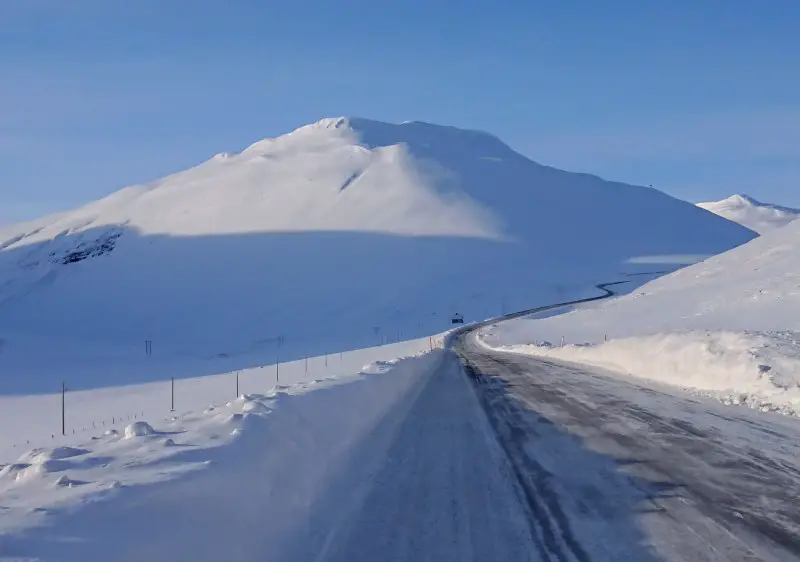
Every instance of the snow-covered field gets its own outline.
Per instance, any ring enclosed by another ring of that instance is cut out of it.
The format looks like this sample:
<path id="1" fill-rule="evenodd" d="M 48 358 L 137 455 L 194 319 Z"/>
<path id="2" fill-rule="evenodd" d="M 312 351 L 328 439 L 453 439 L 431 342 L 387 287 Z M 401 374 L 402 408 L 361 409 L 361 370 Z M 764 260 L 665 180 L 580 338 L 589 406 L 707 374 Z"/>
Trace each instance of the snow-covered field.
<path id="1" fill-rule="evenodd" d="M 61 393 L 0 396 L 0 464 L 10 462 L 24 450 L 42 446 L 59 446 L 110 429 L 122 430 L 130 421 L 160 419 L 170 414 L 173 398 L 173 383 L 169 375 L 162 381 L 84 390 L 72 390 L 68 385 L 65 397 L 65 427 L 67 435 L 62 437 Z M 362 371 L 364 365 L 419 353 L 441 344 L 442 336 L 432 337 L 287 362 L 205 376 L 190 376 L 195 365 L 190 362 L 178 371 L 178 365 L 167 364 L 174 369 L 174 406 L 177 413 L 202 410 L 211 404 L 220 404 L 237 395 L 237 381 L 239 393 L 264 393 L 275 386 L 305 384 L 318 380 L 351 375 Z M 62 372 L 69 372 L 74 366 L 66 365 Z"/>
<path id="2" fill-rule="evenodd" d="M 711 394 L 726 403 L 797 415 L 800 411 L 800 239 L 800 222 L 794 222 L 740 247 L 646 284 L 628 295 L 547 318 L 517 320 L 484 330 L 481 337 L 487 345 L 533 354 L 605 366 L 625 373 Z"/>

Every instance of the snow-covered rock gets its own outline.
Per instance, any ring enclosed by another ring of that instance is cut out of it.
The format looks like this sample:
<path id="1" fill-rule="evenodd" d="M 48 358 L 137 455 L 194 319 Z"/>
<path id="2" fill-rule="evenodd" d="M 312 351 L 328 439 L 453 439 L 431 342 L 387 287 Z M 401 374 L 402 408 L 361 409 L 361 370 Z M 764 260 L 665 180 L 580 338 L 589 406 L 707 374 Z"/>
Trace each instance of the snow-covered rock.
<path id="1" fill-rule="evenodd" d="M 761 234 L 786 225 L 800 217 L 800 209 L 792 208 L 760 202 L 744 194 L 737 194 L 720 201 L 698 203 L 698 206 Z"/>
<path id="2" fill-rule="evenodd" d="M 55 487 L 65 487 L 69 488 L 73 487 L 79 483 L 71 479 L 64 474 L 57 479 L 55 483 L 54 482 Z"/>
<path id="3" fill-rule="evenodd" d="M 124 432 L 126 439 L 151 435 L 155 433 L 154 429 L 147 422 L 141 421 L 137 421 L 126 426 Z"/>

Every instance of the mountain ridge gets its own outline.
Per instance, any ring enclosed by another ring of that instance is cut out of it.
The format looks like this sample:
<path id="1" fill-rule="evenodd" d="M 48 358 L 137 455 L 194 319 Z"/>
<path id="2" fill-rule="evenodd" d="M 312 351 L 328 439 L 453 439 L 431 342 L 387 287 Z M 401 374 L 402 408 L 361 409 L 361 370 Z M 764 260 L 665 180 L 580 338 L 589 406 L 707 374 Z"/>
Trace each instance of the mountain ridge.
<path id="1" fill-rule="evenodd" d="M 760 234 L 785 226 L 800 216 L 800 209 L 762 202 L 748 195 L 739 193 L 719 201 L 698 203 L 697 206 L 748 228 Z"/>

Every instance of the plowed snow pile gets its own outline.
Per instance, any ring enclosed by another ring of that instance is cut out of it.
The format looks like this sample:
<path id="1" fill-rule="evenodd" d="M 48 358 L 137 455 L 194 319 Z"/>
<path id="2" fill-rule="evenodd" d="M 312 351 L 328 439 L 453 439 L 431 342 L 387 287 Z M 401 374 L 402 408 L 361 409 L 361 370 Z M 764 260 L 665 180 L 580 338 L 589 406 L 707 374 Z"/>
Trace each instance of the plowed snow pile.
<path id="1" fill-rule="evenodd" d="M 800 414 L 800 222 L 796 221 L 740 247 L 644 285 L 632 294 L 550 318 L 518 320 L 484 330 L 481 336 L 487 345 L 504 347 L 516 351 L 600 365 L 637 376 L 711 393 L 725 402 L 791 414 Z"/>

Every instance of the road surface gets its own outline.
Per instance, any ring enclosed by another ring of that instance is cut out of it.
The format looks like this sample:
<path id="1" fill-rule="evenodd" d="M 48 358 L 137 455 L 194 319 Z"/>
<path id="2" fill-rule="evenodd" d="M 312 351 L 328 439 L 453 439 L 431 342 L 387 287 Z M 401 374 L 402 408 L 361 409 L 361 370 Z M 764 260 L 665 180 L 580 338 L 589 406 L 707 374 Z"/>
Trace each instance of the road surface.
<path id="1" fill-rule="evenodd" d="M 450 341 L 451 347 L 400 420 L 395 419 L 396 431 L 387 441 L 386 454 L 364 478 L 364 484 L 341 523 L 331 530 L 316 559 L 336 562 L 357 560 L 618 562 L 693 561 L 800 561 L 800 425 L 796 421 L 721 404 L 605 371 L 487 349 L 475 340 L 480 325 L 461 328 Z M 612 295 L 608 284 L 597 287 L 605 292 L 591 301 Z M 509 317 L 518 317 L 537 311 L 522 311 Z"/>
<path id="2" fill-rule="evenodd" d="M 794 420 L 729 407 L 591 368 L 490 350 L 477 343 L 474 332 L 465 331 L 454 341 L 454 350 L 463 357 L 475 389 L 515 473 L 527 510 L 530 532 L 543 552 L 542 559 L 560 561 L 632 560 L 719 561 L 774 561 L 800 560 L 800 429 Z"/>

